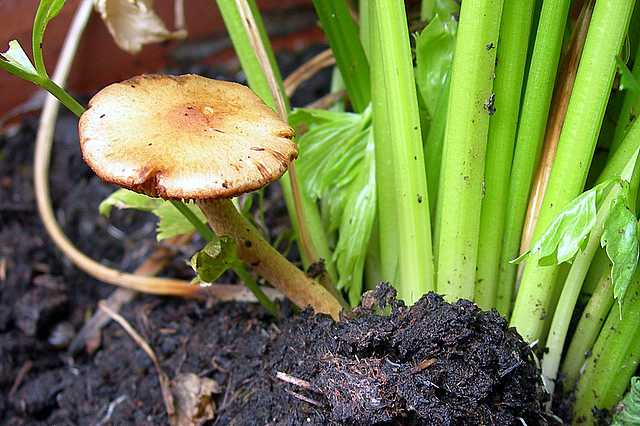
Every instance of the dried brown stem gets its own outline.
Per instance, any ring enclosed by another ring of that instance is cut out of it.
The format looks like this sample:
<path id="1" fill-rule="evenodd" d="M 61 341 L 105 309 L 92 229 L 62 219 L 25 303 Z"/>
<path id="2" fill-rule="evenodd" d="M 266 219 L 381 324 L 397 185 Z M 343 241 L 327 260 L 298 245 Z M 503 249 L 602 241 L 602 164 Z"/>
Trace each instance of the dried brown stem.
<path id="1" fill-rule="evenodd" d="M 593 8 L 593 0 L 589 0 L 584 4 L 569 43 L 569 47 L 564 56 L 559 75 L 560 79 L 557 83 L 553 98 L 552 107 L 547 125 L 544 146 L 540 161 L 532 187 L 528 208 L 522 235 L 520 250 L 521 254 L 528 250 L 542 204 L 548 181 L 556 155 L 557 147 L 576 76 L 580 59 L 586 38 Z"/>
<path id="2" fill-rule="evenodd" d="M 335 64 L 335 58 L 332 53 L 331 49 L 326 49 L 303 64 L 289 75 L 284 82 L 284 88 L 287 96 L 292 96 L 299 86 L 317 74 L 318 72 L 327 67 Z"/>

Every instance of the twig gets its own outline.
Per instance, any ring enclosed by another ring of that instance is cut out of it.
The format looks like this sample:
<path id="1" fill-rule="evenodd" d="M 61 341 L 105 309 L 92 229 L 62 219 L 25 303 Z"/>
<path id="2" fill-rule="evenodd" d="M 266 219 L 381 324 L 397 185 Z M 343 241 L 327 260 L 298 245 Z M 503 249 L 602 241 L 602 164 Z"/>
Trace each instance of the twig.
<path id="1" fill-rule="evenodd" d="M 116 406 L 123 402 L 127 399 L 127 395 L 122 395 L 110 403 L 109 404 L 107 408 L 107 411 L 105 415 L 100 421 L 96 423 L 96 426 L 101 426 L 109 422 L 110 421 L 114 410 L 115 410 Z"/>
<path id="2" fill-rule="evenodd" d="M 338 91 L 329 93 L 316 100 L 313 102 L 306 105 L 306 108 L 317 109 L 328 109 L 344 98 L 346 94 L 346 90 L 340 90 Z"/>
<path id="3" fill-rule="evenodd" d="M 150 358 L 157 372 L 166 411 L 171 423 L 173 425 L 176 412 L 173 396 L 171 392 L 171 387 L 170 380 L 166 374 L 162 369 L 156 355 L 151 347 L 133 327 L 129 323 L 124 317 L 113 311 L 102 302 L 99 305 L 100 309 L 104 310 L 111 318 L 119 324 Z"/>
<path id="4" fill-rule="evenodd" d="M 32 360 L 27 360 L 22 366 L 17 373 L 13 384 L 9 392 L 8 397 L 10 401 L 14 396 L 26 376 L 31 369 L 33 365 Z"/>
<path id="5" fill-rule="evenodd" d="M 284 382 L 303 388 L 307 390 L 313 390 L 311 383 L 302 379 L 294 377 L 286 373 L 277 371 L 276 378 Z"/>
<path id="6" fill-rule="evenodd" d="M 284 81 L 285 94 L 290 98 L 300 85 L 311 78 L 321 70 L 327 67 L 335 64 L 335 58 L 332 53 L 331 49 L 326 49 L 303 64 L 290 74 Z"/>
<path id="7" fill-rule="evenodd" d="M 287 389 L 285 389 L 285 393 L 286 392 L 292 396 L 303 401 L 311 404 L 318 407 L 323 407 L 324 405 L 318 401 L 305 396 L 291 390 Z"/>

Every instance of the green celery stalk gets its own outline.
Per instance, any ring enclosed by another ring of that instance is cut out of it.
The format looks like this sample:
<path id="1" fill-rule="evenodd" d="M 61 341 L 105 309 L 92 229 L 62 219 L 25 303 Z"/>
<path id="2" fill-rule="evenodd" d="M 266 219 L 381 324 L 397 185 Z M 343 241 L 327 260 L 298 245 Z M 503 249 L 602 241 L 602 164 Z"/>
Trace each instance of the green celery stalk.
<path id="1" fill-rule="evenodd" d="M 623 103 L 615 130 L 613 139 L 610 148 L 610 155 L 613 155 L 623 140 L 625 135 L 633 123 L 640 112 L 640 93 L 632 91 L 627 89 L 625 94 Z M 640 79 L 640 43 L 635 56 L 632 74 L 638 79 Z"/>
<path id="2" fill-rule="evenodd" d="M 635 0 L 611 0 L 596 2 L 560 139 L 557 153 L 534 234 L 533 241 L 539 237 L 565 205 L 582 191 L 594 151 L 616 70 L 616 58 L 624 41 Z M 558 270 L 557 266 L 539 266 L 536 257 L 532 257 L 526 264 L 521 285 L 515 304 L 511 323 L 527 341 L 533 341 L 542 337 L 549 314 Z"/>
<path id="3" fill-rule="evenodd" d="M 588 360 L 583 373 L 578 382 L 574 410 L 574 418 L 583 418 L 588 423 L 593 423 L 593 408 L 611 409 L 622 397 L 640 361 L 640 304 L 640 274 L 637 273 L 625 297 L 622 307 L 622 312 L 612 308 L 594 346 L 592 355 Z"/>
<path id="4" fill-rule="evenodd" d="M 486 49 L 489 44 L 497 45 L 503 0 L 466 0 L 462 3 L 453 64 L 441 170 L 436 218 L 437 270 L 437 290 L 450 300 L 461 298 L 472 299 L 474 295 L 476 264 L 480 226 L 480 217 L 485 155 L 489 125 L 489 114 L 486 107 L 491 101 L 496 54 L 496 49 Z"/>
<path id="5" fill-rule="evenodd" d="M 495 102 L 495 113 L 490 120 L 485 167 L 485 190 L 482 202 L 475 293 L 475 302 L 483 309 L 495 308 L 498 283 L 498 278 L 511 170 L 522 88 L 535 0 L 506 0 L 504 4 L 500 32 L 504 36 L 499 39 L 497 56 L 499 61 L 496 67 L 496 78 L 494 82 Z"/>
<path id="6" fill-rule="evenodd" d="M 614 303 L 613 287 L 611 281 L 611 272 L 608 270 L 603 273 L 597 286 L 582 314 L 574 332 L 571 342 L 563 359 L 561 370 L 563 378 L 563 388 L 568 391 L 573 389 L 579 377 L 581 369 L 585 362 L 589 358 L 589 354 L 601 330 L 605 320 Z"/>
<path id="7" fill-rule="evenodd" d="M 400 298 L 408 303 L 412 303 L 429 290 L 434 290 L 434 280 L 428 200 L 417 98 L 404 3 L 392 1 L 369 1 L 372 100 L 378 194 L 379 235 L 381 247 L 382 271 L 383 278 L 394 282 Z"/>
<path id="8" fill-rule="evenodd" d="M 337 65 L 345 82 L 345 86 L 355 112 L 362 112 L 368 105 L 370 101 L 370 84 L 369 67 L 366 55 L 360 40 L 358 27 L 351 17 L 347 4 L 344 0 L 313 0 L 314 6 L 332 51 L 335 57 Z"/>
<path id="9" fill-rule="evenodd" d="M 563 36 L 571 0 L 551 1 L 547 0 L 543 2 L 541 11 L 519 119 L 518 130 L 511 170 L 506 212 L 509 212 L 505 221 L 497 288 L 496 307 L 501 314 L 508 317 L 512 307 L 512 301 L 517 269 L 517 265 L 509 263 L 519 255 L 520 241 L 528 204 L 530 188 L 542 146 L 561 52 Z"/>

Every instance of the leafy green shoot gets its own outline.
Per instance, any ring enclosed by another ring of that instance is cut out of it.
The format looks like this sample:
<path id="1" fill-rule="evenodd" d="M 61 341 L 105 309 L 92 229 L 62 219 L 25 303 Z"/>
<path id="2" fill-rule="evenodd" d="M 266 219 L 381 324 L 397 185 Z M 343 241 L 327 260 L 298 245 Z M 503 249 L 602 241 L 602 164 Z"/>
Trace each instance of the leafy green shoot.
<path id="1" fill-rule="evenodd" d="M 638 226 L 636 218 L 627 205 L 624 196 L 619 196 L 613 202 L 612 209 L 607 219 L 605 226 L 604 232 L 601 238 L 601 244 L 606 250 L 606 252 L 613 265 L 611 269 L 611 281 L 613 285 L 614 298 L 618 301 L 620 308 L 625 294 L 628 287 L 636 270 L 639 256 Z"/>
<path id="2" fill-rule="evenodd" d="M 435 16 L 421 32 L 415 35 L 416 75 L 416 83 L 418 90 L 418 96 L 421 102 L 421 106 L 425 107 L 430 117 L 435 115 L 438 102 L 443 93 L 451 67 L 455 45 L 455 38 L 457 30 L 457 22 L 452 14 L 456 9 L 446 11 L 449 13 L 437 12 Z"/>
<path id="3" fill-rule="evenodd" d="M 309 131 L 297 139 L 300 151 L 300 158 L 297 163 L 299 175 L 305 186 L 305 190 L 312 198 L 321 200 L 323 221 L 328 234 L 338 233 L 336 248 L 333 255 L 339 275 L 338 287 L 347 290 L 351 304 L 358 304 L 362 290 L 362 277 L 369 239 L 375 216 L 376 196 L 374 152 L 371 129 L 371 111 L 368 107 L 362 114 L 306 109 L 295 109 L 290 116 L 290 124 L 299 127 L 303 123 L 309 127 Z"/>
<path id="4" fill-rule="evenodd" d="M 236 247 L 236 242 L 231 237 L 223 236 L 208 242 L 203 248 L 192 256 L 190 263 L 197 276 L 197 280 L 203 283 L 212 283 L 237 262 Z"/>
<path id="5" fill-rule="evenodd" d="M 193 224 L 177 209 L 170 202 L 158 198 L 154 198 L 125 189 L 119 189 L 113 193 L 107 198 L 100 203 L 99 210 L 100 214 L 104 216 L 109 216 L 113 208 L 124 209 L 131 209 L 149 212 L 157 216 L 159 220 L 157 226 L 157 238 L 159 241 L 169 238 L 190 233 L 196 230 Z M 194 203 L 185 203 L 191 212 L 201 221 L 207 220 Z"/>
<path id="6" fill-rule="evenodd" d="M 64 4 L 65 0 L 41 0 L 37 10 L 32 33 L 32 47 L 35 66 L 30 60 L 17 40 L 10 41 L 8 50 L 0 54 L 0 68 L 15 76 L 38 85 L 48 91 L 78 117 L 84 112 L 84 107 L 79 103 L 63 89 L 51 80 L 48 75 L 44 64 L 42 48 L 45 29 L 49 22 L 58 15 Z"/>
<path id="7" fill-rule="evenodd" d="M 627 426 L 640 424 L 640 377 L 636 377 L 631 378 L 630 390 L 620 402 L 615 409 L 616 413 L 613 417 L 611 425 L 614 426 Z"/>
<path id="8" fill-rule="evenodd" d="M 621 184 L 618 178 L 606 181 L 583 193 L 572 201 L 559 213 L 539 239 L 533 244 L 530 250 L 511 262 L 519 263 L 529 256 L 534 255 L 539 258 L 539 264 L 545 266 L 559 264 L 571 260 L 584 245 L 590 233 L 596 222 L 596 215 L 599 208 L 606 195 L 615 185 Z"/>
<path id="9" fill-rule="evenodd" d="M 48 79 L 48 75 L 44 63 L 42 49 L 43 45 L 44 33 L 49 22 L 59 14 L 66 1 L 64 0 L 41 0 L 38 7 L 34 21 L 32 33 L 32 49 L 34 58 L 35 68 L 41 77 Z"/>

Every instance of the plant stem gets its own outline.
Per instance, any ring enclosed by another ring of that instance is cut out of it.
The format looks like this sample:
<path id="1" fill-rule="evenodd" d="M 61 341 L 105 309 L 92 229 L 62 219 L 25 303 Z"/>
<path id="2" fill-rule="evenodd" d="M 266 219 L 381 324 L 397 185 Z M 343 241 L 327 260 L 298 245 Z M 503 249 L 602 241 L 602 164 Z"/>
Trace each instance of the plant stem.
<path id="1" fill-rule="evenodd" d="M 270 283 L 297 305 L 303 308 L 310 304 L 318 313 L 327 313 L 337 320 L 342 309 L 340 303 L 323 286 L 307 276 L 304 272 L 298 269 L 270 245 L 247 219 L 240 214 L 230 200 L 226 199 L 199 201 L 198 205 L 206 216 L 210 225 L 218 235 L 227 235 L 232 237 L 236 240 L 239 257 L 253 268 Z"/>
<path id="2" fill-rule="evenodd" d="M 68 109 L 74 114 L 79 117 L 84 113 L 85 109 L 77 100 L 70 95 L 62 88 L 50 79 L 44 79 L 37 84 L 54 96 Z"/>
<path id="3" fill-rule="evenodd" d="M 600 281 L 583 312 L 579 321 L 568 349 L 564 357 L 561 369 L 563 377 L 563 386 L 566 392 L 572 390 L 576 383 L 580 374 L 581 369 L 589 355 L 605 320 L 614 302 L 613 288 L 611 284 L 611 275 L 609 269 L 600 276 Z"/>
<path id="4" fill-rule="evenodd" d="M 506 211 L 510 212 L 506 218 L 499 270 L 496 307 L 501 314 L 508 316 L 511 310 L 517 267 L 509 262 L 519 256 L 520 240 L 529 198 L 529 193 L 536 165 L 540 154 L 560 56 L 565 26 L 569 10 L 570 0 L 545 1 L 542 6 L 520 116 L 510 179 Z"/>
<path id="5" fill-rule="evenodd" d="M 497 44 L 503 0 L 466 0 L 462 3 L 452 70 L 452 76 L 440 180 L 436 224 L 436 240 L 438 244 L 437 289 L 450 300 L 461 298 L 472 299 L 474 295 L 476 263 L 480 225 L 480 214 L 485 155 L 489 123 L 489 114 L 485 106 L 491 104 L 493 76 L 495 67 L 496 49 L 486 49 L 490 43 Z"/>
<path id="6" fill-rule="evenodd" d="M 376 173 L 378 185 L 378 212 L 380 220 L 380 236 L 383 279 L 395 280 L 395 269 L 386 257 L 390 255 L 397 259 L 398 275 L 395 284 L 400 298 L 411 304 L 428 291 L 435 289 L 427 188 L 417 99 L 404 2 L 371 1 L 369 5 L 371 42 L 372 100 L 374 133 L 376 156 Z M 389 251 L 397 249 L 396 253 Z"/>
<path id="7" fill-rule="evenodd" d="M 352 18 L 346 2 L 342 0 L 313 0 L 314 6 L 332 51 L 335 57 L 337 65 L 343 77 L 348 95 L 355 112 L 362 112 L 368 105 L 370 101 L 370 84 L 369 67 L 363 47 L 360 41 L 358 27 Z"/>
<path id="8" fill-rule="evenodd" d="M 170 200 L 171 204 L 192 224 L 198 233 L 205 241 L 209 242 L 215 240 L 217 237 L 211 229 L 207 224 L 202 222 L 185 203 L 177 200 Z"/>
<path id="9" fill-rule="evenodd" d="M 640 93 L 627 89 L 624 98 L 623 105 L 620 112 L 613 139 L 610 148 L 610 155 L 613 155 L 623 140 L 627 132 L 640 113 Z M 632 74 L 638 79 L 640 79 L 640 43 L 635 56 Z"/>
<path id="10" fill-rule="evenodd" d="M 495 307 L 498 282 L 498 278 L 510 174 L 517 128 L 523 79 L 535 0 L 505 1 L 502 16 L 500 34 L 506 35 L 499 39 L 497 56 L 500 62 L 496 65 L 496 78 L 494 82 L 495 104 L 495 113 L 490 119 L 485 166 L 485 192 L 482 201 L 475 293 L 475 301 L 483 310 Z"/>
<path id="11" fill-rule="evenodd" d="M 594 347 L 592 356 L 587 360 L 585 371 L 578 381 L 574 411 L 574 418 L 584 418 L 587 423 L 593 423 L 593 409 L 611 409 L 621 398 L 640 361 L 640 312 L 640 274 L 636 273 L 633 281 L 627 292 L 623 303 L 621 312 L 617 309 L 611 309 Z"/>
<path id="12" fill-rule="evenodd" d="M 640 147 L 640 120 L 636 120 L 624 137 L 618 148 L 608 160 L 603 170 L 597 180 L 597 184 L 613 177 L 619 176 L 628 161 Z"/>
<path id="13" fill-rule="evenodd" d="M 274 317 L 278 317 L 278 309 L 276 304 L 268 298 L 257 283 L 253 276 L 249 273 L 244 265 L 240 262 L 235 262 L 233 266 L 233 270 L 243 283 L 255 296 L 258 301 L 268 313 Z"/>
<path id="14" fill-rule="evenodd" d="M 558 146 L 558 150 L 533 237 L 534 241 L 544 232 L 553 219 L 569 201 L 576 197 L 583 189 L 610 93 L 616 68 L 616 57 L 622 45 L 634 5 L 635 0 L 613 0 L 596 3 L 563 128 Z M 515 304 L 511 323 L 528 342 L 542 337 L 546 318 L 549 312 L 558 268 L 554 266 L 539 266 L 537 257 L 533 257 L 526 263 L 522 283 Z"/>
<path id="15" fill-rule="evenodd" d="M 233 267 L 234 271 L 244 284 L 255 296 L 259 302 L 271 315 L 276 316 L 278 311 L 276 304 L 269 299 L 243 265 L 239 262 L 234 262 Z M 202 222 L 184 202 L 175 200 L 171 200 L 172 205 L 191 223 L 202 238 L 209 242 L 215 240 L 217 237 L 208 225 Z"/>
<path id="16" fill-rule="evenodd" d="M 303 263 L 307 266 L 320 259 L 324 259 L 327 270 L 332 277 L 336 277 L 335 268 L 328 242 L 317 207 L 311 199 L 302 192 L 295 193 L 294 189 L 301 187 L 292 172 L 280 182 L 292 225 L 298 235 Z M 265 103 L 275 109 L 277 105 L 276 94 L 272 93 L 271 86 L 252 43 L 239 10 L 237 0 L 216 0 L 237 54 L 250 86 Z M 280 94 L 284 94 L 281 76 L 261 18 L 254 0 L 247 0 L 272 72 L 276 83 Z M 281 95 L 282 103 L 288 108 L 286 96 Z M 299 216 L 304 220 L 298 220 Z"/>
<path id="17" fill-rule="evenodd" d="M 573 261 L 568 275 L 564 283 L 560 297 L 556 305 L 546 345 L 548 349 L 542 360 L 542 374 L 545 386 L 550 395 L 554 395 L 555 382 L 569 326 L 581 288 L 591 263 L 600 245 L 600 240 L 604 230 L 604 226 L 610 211 L 612 202 L 620 190 L 619 185 L 609 192 L 596 216 L 596 222 L 589 236 L 586 247 L 578 253 Z"/>

